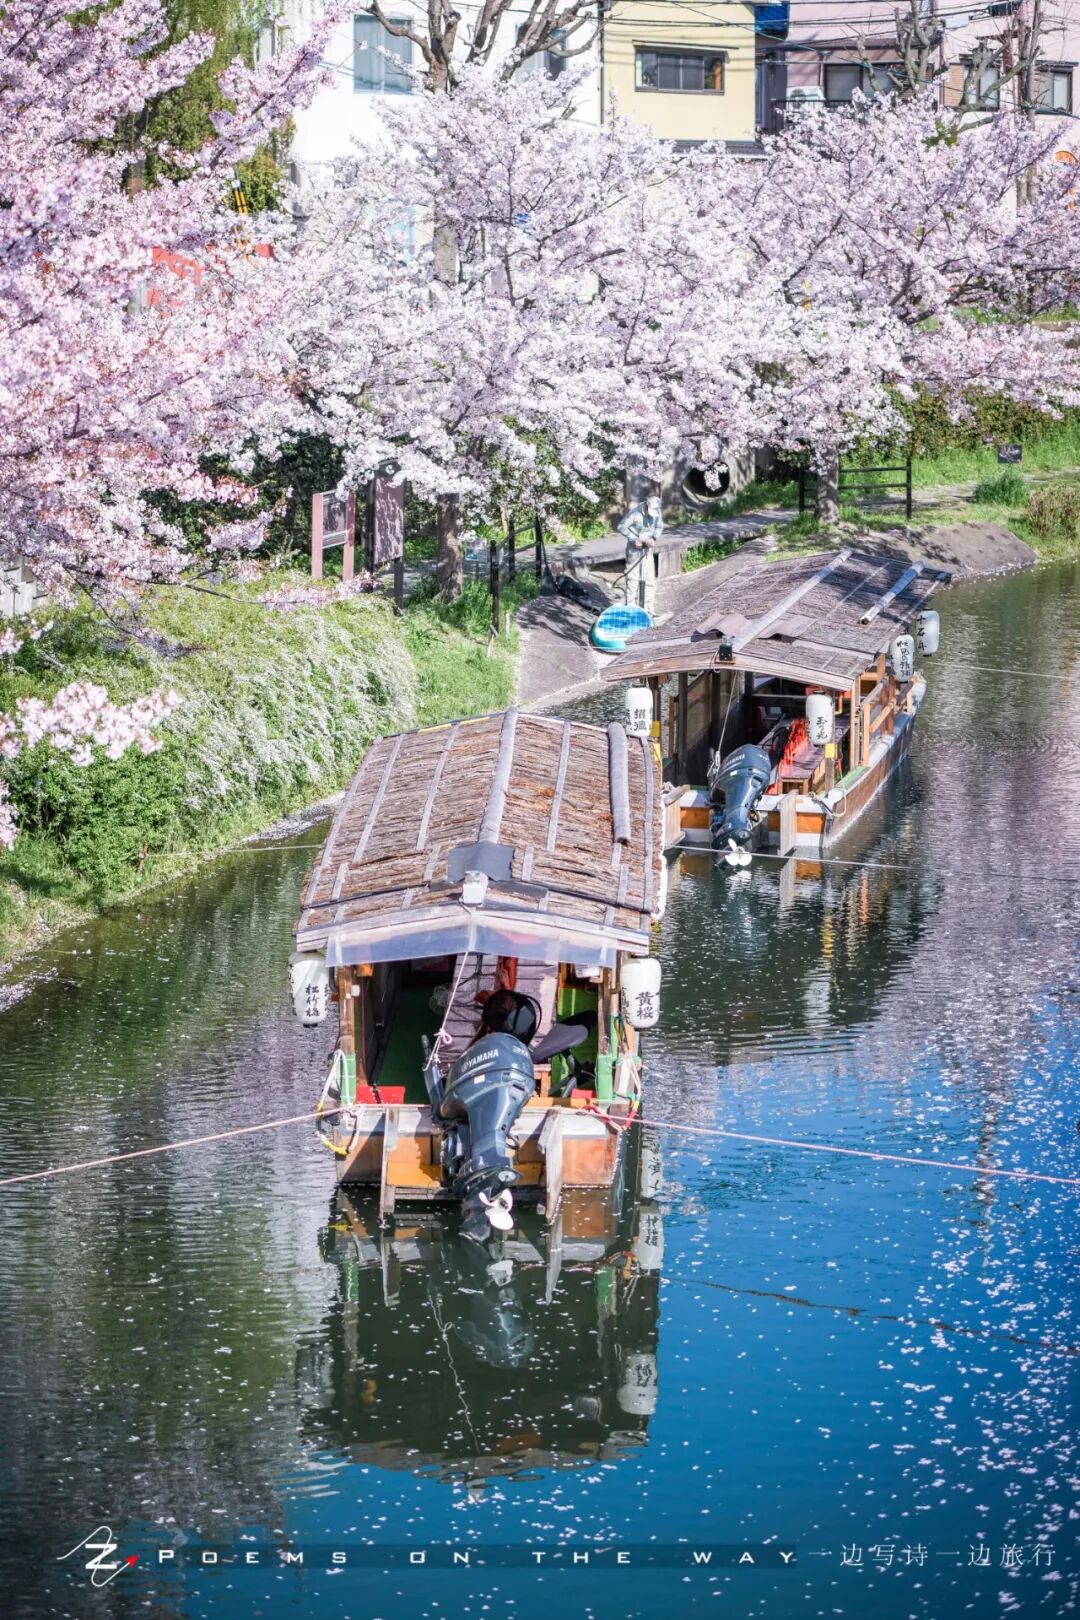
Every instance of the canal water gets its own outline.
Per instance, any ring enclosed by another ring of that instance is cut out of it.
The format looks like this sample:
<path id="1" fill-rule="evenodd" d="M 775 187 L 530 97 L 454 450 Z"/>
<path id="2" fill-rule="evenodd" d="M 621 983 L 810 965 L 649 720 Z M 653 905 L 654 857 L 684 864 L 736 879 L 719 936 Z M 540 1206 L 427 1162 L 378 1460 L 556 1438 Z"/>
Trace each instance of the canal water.
<path id="1" fill-rule="evenodd" d="M 786 869 L 766 860 L 736 877 L 698 856 L 674 870 L 663 939 L 663 1019 L 648 1044 L 648 1111 L 663 1170 L 644 1217 L 616 1253 L 486 1271 L 452 1240 L 401 1262 L 381 1250 L 369 1210 L 334 1201 L 330 1158 L 305 1124 L 0 1189 L 0 1612 L 14 1620 L 60 1616 L 493 1617 L 706 1615 L 907 1617 L 1064 1615 L 1077 1604 L 1077 1187 L 992 1175 L 994 1167 L 1079 1177 L 1080 574 L 1067 565 L 950 591 L 909 767 L 839 853 L 854 864 Z M 314 832 L 224 858 L 189 883 L 57 941 L 0 1018 L 0 1176 L 125 1152 L 309 1109 L 331 1038 L 295 1025 L 284 993 L 289 934 Z M 86 1550 L 61 1557 L 102 1525 L 131 1564 L 95 1591 Z M 939 1159 L 972 1169 L 910 1166 L 889 1155 Z M 484 1567 L 444 1567 L 467 1549 Z M 545 1260 L 536 1224 L 521 1239 Z"/>

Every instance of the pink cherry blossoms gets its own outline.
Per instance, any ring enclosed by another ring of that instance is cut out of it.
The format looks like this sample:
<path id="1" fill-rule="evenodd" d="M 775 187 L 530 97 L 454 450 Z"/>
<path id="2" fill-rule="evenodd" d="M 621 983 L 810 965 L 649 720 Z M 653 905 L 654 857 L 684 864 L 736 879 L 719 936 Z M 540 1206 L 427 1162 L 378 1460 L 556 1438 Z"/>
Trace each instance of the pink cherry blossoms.
<path id="1" fill-rule="evenodd" d="M 105 688 L 86 682 L 73 682 L 62 688 L 51 700 L 17 699 L 14 717 L 0 715 L 0 759 L 12 760 L 25 748 L 44 741 L 82 767 L 92 764 L 95 746 L 109 759 L 117 759 L 132 746 L 147 754 L 161 746 L 152 729 L 168 718 L 181 700 L 175 691 L 148 695 L 124 706 L 111 703 Z M 0 847 L 13 848 L 17 829 L 15 813 L 0 782 Z"/>
<path id="2" fill-rule="evenodd" d="M 465 532 L 521 498 L 542 508 L 610 468 L 658 476 L 678 457 L 714 473 L 731 454 L 766 446 L 809 456 L 826 475 L 852 443 L 897 432 L 902 401 L 927 390 L 961 417 L 973 392 L 1004 393 L 1050 411 L 1080 402 L 1080 347 L 1036 319 L 1078 302 L 1080 214 L 1069 195 L 1070 167 L 1053 161 L 1058 136 L 1005 111 L 965 128 L 927 97 L 802 116 L 749 162 L 709 145 L 683 154 L 616 110 L 600 129 L 570 116 L 575 74 L 506 83 L 465 67 L 450 93 L 418 89 L 382 108 L 382 133 L 288 211 L 242 218 L 225 207 L 235 165 L 321 85 L 323 42 L 338 13 L 331 7 L 307 43 L 255 71 L 234 63 L 222 83 L 230 102 L 203 152 L 171 157 L 166 178 L 140 190 L 137 152 L 118 148 L 117 127 L 204 60 L 211 42 L 197 36 L 165 49 L 160 0 L 118 0 L 90 21 L 73 21 L 62 0 L 9 0 L 0 26 L 0 561 L 24 560 L 52 595 L 137 596 L 154 583 L 181 581 L 192 560 L 168 502 L 208 502 L 233 513 L 208 544 L 252 573 L 268 525 L 251 473 L 305 433 L 326 437 L 341 453 L 348 485 L 390 474 L 439 505 L 441 584 L 459 589 Z M 171 693 L 116 707 L 101 688 L 74 681 L 49 701 L 24 700 L 0 724 L 0 758 L 42 741 L 79 763 L 155 746 L 153 732 L 177 701 Z M 291 587 L 263 599 L 277 609 L 328 603 L 368 588 L 364 576 L 341 588 Z M 11 846 L 15 817 L 0 785 L 0 842 Z M 21 632 L 2 630 L 0 657 L 18 653 Z"/>
<path id="3" fill-rule="evenodd" d="M 566 117 L 568 76 L 505 85 L 467 69 L 453 95 L 421 91 L 384 109 L 385 142 L 363 147 L 309 203 L 306 246 L 332 270 L 298 288 L 294 349 L 322 428 L 344 448 L 352 482 L 388 465 L 422 493 L 461 501 L 467 521 L 488 520 L 507 489 L 544 503 L 561 475 L 588 477 L 606 464 L 658 474 L 678 454 L 705 467 L 725 453 L 770 445 L 828 464 L 856 440 L 886 436 L 899 426 L 898 400 L 926 388 L 962 414 L 967 391 L 1004 392 L 1051 410 L 1080 399 L 1080 352 L 1032 319 L 1074 297 L 1080 253 L 1080 214 L 1067 205 L 1068 170 L 1053 161 L 1055 137 L 1006 112 L 956 135 L 931 99 L 862 105 L 801 119 L 750 163 L 709 146 L 684 154 L 618 115 L 599 129 Z M 1016 182 L 1033 167 L 1041 177 L 1033 206 L 1016 211 Z"/>
<path id="4" fill-rule="evenodd" d="M 217 116 L 217 136 L 195 157 L 171 154 L 186 173 L 138 190 L 138 153 L 113 140 L 119 122 L 186 77 L 208 54 L 213 41 L 198 35 L 152 54 L 166 36 L 159 0 L 123 0 L 78 23 L 60 0 L 10 0 L 0 16 L 0 449 L 1 558 L 23 557 L 53 593 L 63 594 L 75 581 L 97 592 L 177 574 L 186 560 L 182 537 L 154 505 L 154 492 L 211 501 L 220 493 L 202 458 L 240 442 L 264 403 L 291 395 L 287 324 L 273 261 L 251 251 L 252 226 L 224 206 L 233 170 L 319 84 L 322 41 L 332 12 L 303 47 L 251 73 L 237 64 L 227 74 L 231 108 Z M 257 228 L 260 242 L 290 228 L 282 216 Z"/>

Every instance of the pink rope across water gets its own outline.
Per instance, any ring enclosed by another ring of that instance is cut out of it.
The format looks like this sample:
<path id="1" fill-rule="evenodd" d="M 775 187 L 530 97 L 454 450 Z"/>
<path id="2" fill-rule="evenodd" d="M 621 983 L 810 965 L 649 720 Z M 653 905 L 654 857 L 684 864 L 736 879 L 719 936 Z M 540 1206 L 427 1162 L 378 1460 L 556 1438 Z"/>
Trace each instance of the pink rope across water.
<path id="1" fill-rule="evenodd" d="M 856 1157 L 873 1161 L 960 1172 L 979 1176 L 995 1176 L 1080 1189 L 1080 1177 L 1056 1175 L 1006 1167 L 982 1166 L 960 1161 L 950 1161 L 735 1131 L 717 1127 L 698 1126 L 668 1121 L 642 1119 L 640 1114 L 629 1123 L 691 1134 L 813 1152 Z M 0 1178 L 0 1188 L 30 1181 L 45 1179 L 238 1137 L 312 1120 L 342 1111 L 346 1104 L 246 1126 L 80 1162 Z"/>

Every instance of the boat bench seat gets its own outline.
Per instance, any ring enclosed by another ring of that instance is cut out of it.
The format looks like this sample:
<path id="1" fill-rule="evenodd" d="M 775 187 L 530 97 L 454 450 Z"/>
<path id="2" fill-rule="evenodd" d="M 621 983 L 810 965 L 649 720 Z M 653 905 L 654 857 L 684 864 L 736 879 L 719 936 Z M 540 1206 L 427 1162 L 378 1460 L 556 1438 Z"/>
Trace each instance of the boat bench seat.
<path id="1" fill-rule="evenodd" d="M 461 1056 L 476 1035 L 480 1014 L 477 996 L 496 989 L 497 957 L 485 956 L 468 964 L 446 1012 L 446 1030 L 450 1044 L 443 1047 L 442 1062 L 447 1066 Z M 522 993 L 533 997 L 540 1006 L 541 1015 L 536 1038 L 546 1033 L 554 1020 L 558 968 L 548 964 L 519 961 L 515 988 Z"/>

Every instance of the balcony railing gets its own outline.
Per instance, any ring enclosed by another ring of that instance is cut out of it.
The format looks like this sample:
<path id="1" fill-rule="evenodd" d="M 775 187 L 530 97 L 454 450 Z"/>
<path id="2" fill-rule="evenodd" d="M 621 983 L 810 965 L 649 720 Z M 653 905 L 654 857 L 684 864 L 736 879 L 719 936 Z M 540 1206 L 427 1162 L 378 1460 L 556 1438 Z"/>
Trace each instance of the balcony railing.
<path id="1" fill-rule="evenodd" d="M 788 98 L 774 99 L 767 104 L 765 123 L 761 126 L 760 133 L 777 133 L 792 121 L 822 108 L 830 110 L 845 108 L 856 110 L 858 105 L 849 97 L 812 100 L 789 96 Z M 873 94 L 868 94 L 866 98 L 868 103 L 873 101 Z"/>
<path id="2" fill-rule="evenodd" d="M 767 107 L 764 133 L 777 133 L 791 121 L 819 109 L 833 109 L 852 106 L 850 99 L 835 99 L 811 100 L 793 97 L 772 100 Z"/>

